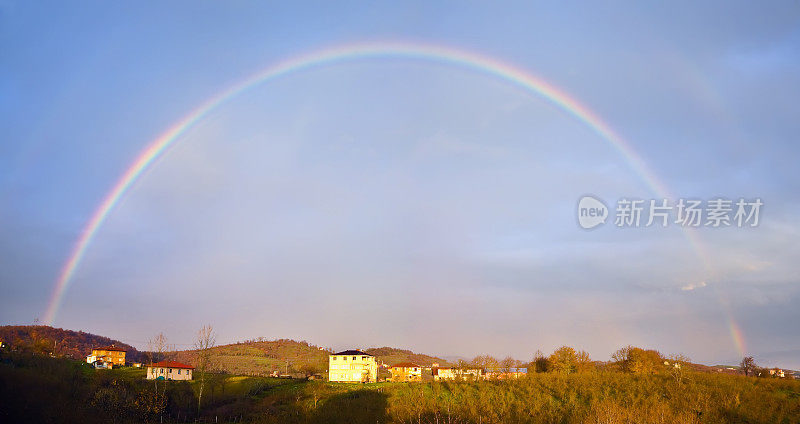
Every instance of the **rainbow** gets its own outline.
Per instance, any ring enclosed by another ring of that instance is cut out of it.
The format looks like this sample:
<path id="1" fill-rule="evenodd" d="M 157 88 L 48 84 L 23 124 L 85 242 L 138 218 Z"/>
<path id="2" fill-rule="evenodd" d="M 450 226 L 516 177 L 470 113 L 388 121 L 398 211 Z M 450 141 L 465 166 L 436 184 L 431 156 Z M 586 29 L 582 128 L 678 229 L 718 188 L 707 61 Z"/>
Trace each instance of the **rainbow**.
<path id="1" fill-rule="evenodd" d="M 202 119 L 210 112 L 248 89 L 274 79 L 304 70 L 350 60 L 363 59 L 397 58 L 430 61 L 470 69 L 511 83 L 548 101 L 585 124 L 618 151 L 628 164 L 643 180 L 658 197 L 667 198 L 671 197 L 666 187 L 655 175 L 631 146 L 597 115 L 570 95 L 539 77 L 523 69 L 488 56 L 439 45 L 390 42 L 350 44 L 316 51 L 279 62 L 235 84 L 203 103 L 161 134 L 146 147 L 122 175 L 97 208 L 81 233 L 59 275 L 42 321 L 52 326 L 67 289 L 90 244 L 109 214 L 142 173 L 163 155 L 185 131 Z M 701 258 L 705 258 L 701 242 L 688 230 L 685 235 Z M 737 347 L 743 352 L 743 340 L 737 337 Z M 731 328 L 738 328 L 732 320 Z"/>

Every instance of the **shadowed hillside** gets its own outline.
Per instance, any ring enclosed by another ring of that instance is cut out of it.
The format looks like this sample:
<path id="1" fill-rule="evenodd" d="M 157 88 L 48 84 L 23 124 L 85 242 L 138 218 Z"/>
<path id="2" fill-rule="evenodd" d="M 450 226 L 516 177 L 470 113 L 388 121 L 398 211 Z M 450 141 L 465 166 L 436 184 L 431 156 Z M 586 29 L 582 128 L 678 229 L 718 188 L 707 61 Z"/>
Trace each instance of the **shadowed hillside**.
<path id="1" fill-rule="evenodd" d="M 86 355 L 90 354 L 93 347 L 107 346 L 114 344 L 121 348 L 126 349 L 127 353 L 126 359 L 130 361 L 139 361 L 143 356 L 137 349 L 123 342 L 106 337 L 80 331 L 75 331 L 47 326 L 0 326 L 0 339 L 18 349 L 29 350 L 39 353 L 52 354 L 79 360 L 83 360 Z"/>

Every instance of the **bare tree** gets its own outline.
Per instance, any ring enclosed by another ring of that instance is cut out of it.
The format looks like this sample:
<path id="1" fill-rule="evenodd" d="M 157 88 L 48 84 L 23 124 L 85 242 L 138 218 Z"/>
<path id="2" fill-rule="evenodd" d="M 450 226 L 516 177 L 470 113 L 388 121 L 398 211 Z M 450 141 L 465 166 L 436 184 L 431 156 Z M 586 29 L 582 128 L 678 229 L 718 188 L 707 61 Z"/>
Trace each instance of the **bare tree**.
<path id="1" fill-rule="evenodd" d="M 198 331 L 196 340 L 194 346 L 197 351 L 198 359 L 196 370 L 200 373 L 200 385 L 198 397 L 198 416 L 200 411 L 202 398 L 205 382 L 206 373 L 211 365 L 211 350 L 215 345 L 215 338 L 216 336 L 211 325 L 205 325 Z"/>
<path id="2" fill-rule="evenodd" d="M 677 383 L 681 383 L 684 377 L 684 372 L 689 369 L 690 362 L 690 358 L 682 354 L 673 354 L 669 356 L 669 360 L 667 361 L 671 376 L 675 379 Z"/>
<path id="3" fill-rule="evenodd" d="M 149 363 L 154 373 L 156 369 L 153 364 L 163 359 L 163 355 L 167 348 L 167 338 L 163 333 L 159 333 L 155 338 L 151 338 L 148 342 L 148 350 L 147 355 Z M 156 392 L 158 391 L 157 386 L 158 378 L 154 377 Z"/>
<path id="4" fill-rule="evenodd" d="M 755 375 L 757 368 L 757 366 L 752 356 L 748 356 L 743 358 L 740 364 L 741 371 L 746 375 L 744 376 Z"/>
<path id="5" fill-rule="evenodd" d="M 506 357 L 500 361 L 501 367 L 501 372 L 504 373 L 510 373 L 512 368 L 514 368 L 516 364 L 516 360 L 510 356 Z"/>
<path id="6" fill-rule="evenodd" d="M 150 363 L 150 367 L 153 373 L 156 373 L 156 369 L 153 364 L 163 359 L 164 354 L 167 349 L 167 339 L 163 332 L 148 341 L 148 351 L 147 355 Z M 164 384 L 163 394 L 160 394 L 158 390 L 158 378 L 161 376 L 154 376 L 155 394 L 155 402 L 156 408 L 159 413 L 163 413 L 163 408 L 165 407 L 166 389 L 166 384 Z"/>

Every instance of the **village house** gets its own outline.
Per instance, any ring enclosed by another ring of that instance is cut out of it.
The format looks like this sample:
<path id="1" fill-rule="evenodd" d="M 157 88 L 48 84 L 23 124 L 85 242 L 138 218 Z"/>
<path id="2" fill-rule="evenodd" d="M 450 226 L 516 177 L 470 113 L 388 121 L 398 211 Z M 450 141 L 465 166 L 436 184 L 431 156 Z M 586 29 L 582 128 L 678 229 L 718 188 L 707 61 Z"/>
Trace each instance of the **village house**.
<path id="1" fill-rule="evenodd" d="M 175 361 L 160 361 L 147 366 L 146 378 L 149 380 L 155 379 L 162 380 L 192 380 L 192 375 L 194 367 Z"/>
<path id="2" fill-rule="evenodd" d="M 359 350 L 348 350 L 329 355 L 329 381 L 334 382 L 377 382 L 377 363 L 374 356 Z"/>
<path id="3" fill-rule="evenodd" d="M 769 370 L 769 374 L 772 376 L 778 377 L 781 378 L 785 378 L 785 374 L 784 370 L 778 368 L 774 368 Z"/>
<path id="4" fill-rule="evenodd" d="M 391 375 L 392 375 L 390 381 L 395 382 L 407 382 L 422 381 L 422 367 L 416 364 L 409 362 L 394 364 L 390 369 Z"/>
<path id="5" fill-rule="evenodd" d="M 126 354 L 125 349 L 120 348 L 115 345 L 111 345 L 105 347 L 93 348 L 91 354 L 86 356 L 86 362 L 93 365 L 96 368 L 112 368 L 115 366 L 125 366 Z"/>
<path id="6" fill-rule="evenodd" d="M 515 379 L 527 376 L 527 368 L 517 368 L 513 367 L 511 368 L 494 368 L 486 370 L 486 378 L 491 379 Z"/>
<path id="7" fill-rule="evenodd" d="M 451 380 L 480 380 L 485 378 L 484 371 L 479 368 L 463 368 L 433 367 L 431 371 L 434 381 Z"/>

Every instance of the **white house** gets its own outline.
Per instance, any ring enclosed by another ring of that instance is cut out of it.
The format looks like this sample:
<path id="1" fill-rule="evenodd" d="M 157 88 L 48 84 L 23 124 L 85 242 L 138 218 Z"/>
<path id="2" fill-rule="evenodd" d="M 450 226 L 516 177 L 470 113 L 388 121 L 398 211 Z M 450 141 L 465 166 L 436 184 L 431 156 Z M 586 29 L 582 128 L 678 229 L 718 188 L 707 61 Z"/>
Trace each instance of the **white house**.
<path id="1" fill-rule="evenodd" d="M 162 361 L 147 365 L 147 379 L 172 380 L 192 380 L 192 375 L 194 367 L 175 361 Z"/>

